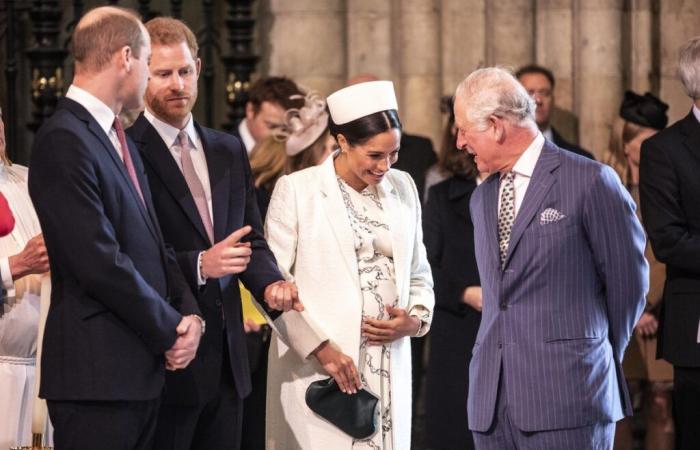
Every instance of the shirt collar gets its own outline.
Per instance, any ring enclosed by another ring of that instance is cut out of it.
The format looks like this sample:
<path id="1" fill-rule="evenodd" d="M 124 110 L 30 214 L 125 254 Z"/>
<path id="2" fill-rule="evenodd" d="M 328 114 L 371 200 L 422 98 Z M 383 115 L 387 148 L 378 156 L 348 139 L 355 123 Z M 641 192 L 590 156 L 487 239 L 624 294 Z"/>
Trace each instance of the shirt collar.
<path id="1" fill-rule="evenodd" d="M 519 158 L 513 167 L 512 171 L 519 175 L 525 176 L 529 178 L 531 177 L 542 150 L 545 140 L 543 134 L 538 132 L 537 136 Z"/>
<path id="2" fill-rule="evenodd" d="M 699 108 L 694 104 L 693 103 L 693 108 L 692 110 L 696 120 L 700 123 L 700 108 Z"/>
<path id="3" fill-rule="evenodd" d="M 144 110 L 144 116 L 156 130 L 168 148 L 170 148 L 174 145 L 181 130 L 163 121 L 157 117 L 147 108 Z M 187 134 L 191 143 L 193 143 L 195 148 L 197 148 L 196 142 L 198 142 L 197 135 L 191 113 L 190 114 L 186 125 L 183 129 Z"/>
<path id="4" fill-rule="evenodd" d="M 554 141 L 552 126 L 548 126 L 545 130 L 542 131 L 542 136 L 543 134 L 544 138 L 552 142 Z"/>
<path id="5" fill-rule="evenodd" d="M 247 120 L 243 119 L 239 124 L 238 129 L 241 139 L 248 153 L 249 153 L 255 145 L 255 140 L 249 130 L 247 126 Z"/>
<path id="6" fill-rule="evenodd" d="M 93 117 L 106 134 L 108 135 L 113 126 L 116 116 L 112 110 L 102 101 L 87 91 L 73 84 L 71 84 L 65 96 L 65 97 L 75 101 L 85 108 Z"/>

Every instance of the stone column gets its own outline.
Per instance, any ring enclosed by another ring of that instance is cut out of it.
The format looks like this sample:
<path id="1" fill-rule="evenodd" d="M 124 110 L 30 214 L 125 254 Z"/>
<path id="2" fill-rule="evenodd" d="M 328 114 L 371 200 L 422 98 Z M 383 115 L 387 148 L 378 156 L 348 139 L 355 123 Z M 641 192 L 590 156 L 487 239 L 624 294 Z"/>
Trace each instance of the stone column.
<path id="1" fill-rule="evenodd" d="M 469 73 L 485 64 L 486 34 L 485 11 L 485 0 L 442 0 L 441 15 L 440 20 L 441 24 L 442 82 L 444 95 L 453 95 L 457 86 Z"/>
<path id="2" fill-rule="evenodd" d="M 654 16 L 652 0 L 632 0 L 629 13 L 629 46 L 628 53 L 629 63 L 627 75 L 628 79 L 627 87 L 641 94 L 648 91 L 652 92 L 658 89 L 658 74 L 654 67 L 655 54 L 654 49 L 654 42 L 659 38 L 654 33 Z"/>
<path id="3" fill-rule="evenodd" d="M 673 123 L 689 113 L 691 106 L 691 101 L 684 92 L 677 74 L 679 49 L 689 39 L 700 34 L 700 5 L 697 1 L 665 0 L 661 2 L 660 18 L 660 30 L 664 30 L 660 36 L 660 98 L 670 105 L 669 112 L 669 123 Z"/>
<path id="4" fill-rule="evenodd" d="M 580 142 L 583 147 L 600 157 L 608 145 L 611 121 L 617 115 L 622 95 L 623 78 L 622 71 L 621 29 L 623 0 L 574 0 L 575 9 L 574 13 L 576 30 L 574 47 L 575 51 L 574 71 L 575 85 L 575 110 L 580 120 Z"/>
<path id="5" fill-rule="evenodd" d="M 364 0 L 347 0 L 347 69 L 349 78 L 361 74 L 373 74 L 382 79 L 393 79 L 397 72 L 392 37 L 392 3 L 388 1 Z"/>
<path id="6" fill-rule="evenodd" d="M 532 0 L 501 0 L 486 2 L 485 16 L 486 20 L 486 65 L 501 65 L 514 68 L 524 64 L 531 63 L 534 59 L 534 13 Z"/>
<path id="7" fill-rule="evenodd" d="M 558 107 L 569 110 L 573 109 L 573 27 L 572 0 L 537 0 L 536 5 L 536 28 L 535 59 L 536 63 L 552 70 L 556 79 L 555 88 L 555 102 Z"/>
<path id="8" fill-rule="evenodd" d="M 269 31 L 267 55 L 269 75 L 283 75 L 291 77 L 303 87 L 319 91 L 325 95 L 344 85 L 346 77 L 346 43 L 345 2 L 341 0 L 326 0 L 322 1 L 312 0 L 270 0 L 269 5 L 272 23 Z"/>
<path id="9" fill-rule="evenodd" d="M 400 38 L 398 39 L 400 56 L 400 85 L 398 89 L 400 115 L 405 128 L 409 132 L 429 136 L 435 145 L 439 144 L 441 127 L 439 103 L 442 90 L 440 73 L 441 69 L 439 0 L 400 0 L 399 19 Z"/>

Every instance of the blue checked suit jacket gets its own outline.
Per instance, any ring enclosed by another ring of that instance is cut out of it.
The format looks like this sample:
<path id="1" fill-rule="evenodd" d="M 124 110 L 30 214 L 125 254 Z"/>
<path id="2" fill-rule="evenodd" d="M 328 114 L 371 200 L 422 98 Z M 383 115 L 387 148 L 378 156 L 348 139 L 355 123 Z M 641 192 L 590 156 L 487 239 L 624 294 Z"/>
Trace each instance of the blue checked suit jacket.
<path id="1" fill-rule="evenodd" d="M 578 427 L 597 422 L 612 422 L 632 413 L 621 364 L 633 327 L 642 312 L 648 287 L 648 268 L 644 256 L 645 236 L 635 213 L 635 205 L 615 174 L 609 167 L 560 149 L 550 142 L 545 142 L 512 229 L 507 257 L 503 269 L 498 257 L 497 218 L 499 178 L 497 174 L 486 180 L 473 194 L 470 206 L 475 233 L 476 253 L 483 292 L 483 315 L 471 361 L 468 412 L 470 429 L 483 432 L 491 426 L 499 387 L 499 374 L 503 377 L 504 395 L 512 422 L 524 432 Z M 554 222 L 541 221 L 542 213 L 552 207 L 564 217 Z"/>

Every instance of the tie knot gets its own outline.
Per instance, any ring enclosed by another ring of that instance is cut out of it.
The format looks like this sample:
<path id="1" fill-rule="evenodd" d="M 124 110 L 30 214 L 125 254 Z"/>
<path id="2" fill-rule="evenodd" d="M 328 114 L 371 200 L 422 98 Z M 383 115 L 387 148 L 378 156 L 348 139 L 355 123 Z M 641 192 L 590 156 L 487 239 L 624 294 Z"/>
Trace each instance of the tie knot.
<path id="1" fill-rule="evenodd" d="M 181 148 L 185 149 L 189 148 L 189 139 L 187 133 L 183 130 L 179 132 L 177 140 L 178 144 Z"/>
<path id="2" fill-rule="evenodd" d="M 515 177 L 515 172 L 511 171 L 509 172 L 508 172 L 503 176 L 502 181 L 505 183 L 513 182 Z"/>

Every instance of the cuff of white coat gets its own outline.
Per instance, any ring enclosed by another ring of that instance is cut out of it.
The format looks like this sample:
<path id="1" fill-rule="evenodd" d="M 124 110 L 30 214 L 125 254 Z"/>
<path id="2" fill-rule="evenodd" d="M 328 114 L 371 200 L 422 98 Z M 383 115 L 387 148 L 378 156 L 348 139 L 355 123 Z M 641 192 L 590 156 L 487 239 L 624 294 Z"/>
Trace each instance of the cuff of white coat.
<path id="1" fill-rule="evenodd" d="M 430 312 L 425 306 L 421 305 L 414 305 L 408 312 L 409 316 L 417 317 L 421 322 L 421 326 L 419 332 L 412 337 L 423 337 L 429 332 L 430 328 L 431 321 Z"/>
<path id="2" fill-rule="evenodd" d="M 2 285 L 3 289 L 5 289 L 7 297 L 15 297 L 15 286 L 13 281 L 8 257 L 2 257 L 0 260 L 0 275 L 2 279 Z"/>
<path id="3" fill-rule="evenodd" d="M 280 337 L 286 345 L 293 349 L 302 359 L 307 359 L 318 346 L 329 339 L 324 332 L 312 324 L 306 311 L 299 312 L 292 310 L 282 314 L 273 321 L 273 328 L 278 332 Z"/>

